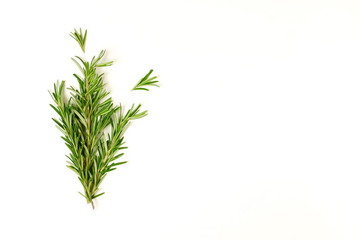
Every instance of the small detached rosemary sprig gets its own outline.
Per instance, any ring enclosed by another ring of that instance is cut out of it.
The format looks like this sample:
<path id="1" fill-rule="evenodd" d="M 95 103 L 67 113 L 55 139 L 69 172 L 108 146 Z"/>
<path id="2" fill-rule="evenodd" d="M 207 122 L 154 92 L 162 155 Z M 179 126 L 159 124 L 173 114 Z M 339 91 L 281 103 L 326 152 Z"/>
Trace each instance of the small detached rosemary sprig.
<path id="1" fill-rule="evenodd" d="M 69 159 L 67 167 L 75 172 L 84 189 L 84 193 L 80 193 L 86 200 L 94 208 L 93 200 L 105 193 L 100 191 L 100 185 L 106 175 L 111 171 L 115 170 L 117 166 L 124 164 L 128 161 L 116 161 L 125 154 L 119 151 L 126 149 L 124 145 L 124 132 L 132 121 L 143 117 L 147 115 L 147 111 L 141 111 L 141 104 L 134 105 L 129 109 L 125 111 L 121 105 L 115 105 L 104 86 L 103 73 L 98 73 L 98 68 L 107 67 L 112 65 L 113 61 L 103 62 L 102 59 L 107 51 L 103 50 L 89 61 L 77 56 L 72 59 L 79 69 L 81 74 L 73 74 L 77 81 L 79 86 L 76 88 L 72 86 L 68 88 L 70 95 L 69 99 L 65 97 L 65 81 L 58 82 L 54 84 L 54 89 L 50 93 L 54 102 L 51 106 L 59 116 L 59 119 L 52 118 L 57 127 L 64 134 L 61 137 L 70 151 L 70 155 L 65 156 Z M 77 41 L 84 52 L 87 34 L 87 30 L 83 33 L 82 29 L 75 30 L 70 35 Z M 149 78 L 153 70 L 152 69 L 137 85 L 133 90 L 148 90 L 143 88 L 147 85 L 155 85 L 155 77 Z"/>
<path id="2" fill-rule="evenodd" d="M 132 90 L 143 90 L 148 91 L 150 90 L 145 87 L 148 86 L 154 86 L 159 87 L 158 82 L 158 80 L 154 80 L 158 77 L 156 76 L 150 77 L 153 71 L 153 69 L 151 69 L 136 85 Z"/>
<path id="3" fill-rule="evenodd" d="M 73 33 L 72 31 L 69 35 L 77 41 L 83 52 L 85 52 L 85 46 L 87 34 L 87 30 L 86 29 L 84 35 L 81 28 L 80 27 L 79 31 L 76 29 L 75 28 Z"/>

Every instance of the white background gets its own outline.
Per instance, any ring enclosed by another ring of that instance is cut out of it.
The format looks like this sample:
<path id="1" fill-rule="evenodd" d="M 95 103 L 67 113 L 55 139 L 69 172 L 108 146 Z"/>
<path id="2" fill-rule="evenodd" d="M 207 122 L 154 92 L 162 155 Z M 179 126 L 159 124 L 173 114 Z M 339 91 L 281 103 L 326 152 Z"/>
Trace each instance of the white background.
<path id="1" fill-rule="evenodd" d="M 0 64 L 1 68 L 0 119 L 1 147 L 0 158 L 0 239 L 50 239 L 197 240 L 346 240 L 361 239 L 361 27 L 361 2 L 356 0 L 270 0 L 198 0 L 168 1 L 164 0 L 102 1 L 35 1 L 1 1 L 0 6 Z M 128 149 L 123 159 L 130 162 L 108 175 L 102 186 L 106 194 L 99 198 L 94 211 L 77 192 L 82 190 L 75 174 L 65 167 L 67 150 L 50 118 L 56 116 L 48 105 L 51 101 L 48 91 L 56 80 L 67 79 L 68 86 L 73 83 L 72 74 L 77 70 L 69 58 L 81 53 L 77 45 L 67 34 L 75 27 L 88 28 L 87 57 L 97 54 L 101 49 L 108 49 L 107 59 L 116 61 L 115 65 L 107 69 L 106 81 L 115 101 L 128 105 L 140 102 L 150 112 L 149 116 L 133 123 L 126 135 Z M 131 87 L 153 67 L 163 86 L 148 92 L 130 92 Z"/>

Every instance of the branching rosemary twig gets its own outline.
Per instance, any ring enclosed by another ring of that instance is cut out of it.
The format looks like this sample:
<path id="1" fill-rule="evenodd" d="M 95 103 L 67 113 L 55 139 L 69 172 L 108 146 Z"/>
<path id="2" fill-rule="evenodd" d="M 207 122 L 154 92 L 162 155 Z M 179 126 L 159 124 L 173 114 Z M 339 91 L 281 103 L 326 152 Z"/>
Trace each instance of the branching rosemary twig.
<path id="1" fill-rule="evenodd" d="M 115 170 L 117 166 L 126 163 L 126 161 L 116 161 L 125 153 L 119 153 L 119 151 L 128 148 L 124 146 L 124 132 L 132 120 L 138 119 L 147 115 L 147 111 L 140 111 L 141 105 L 134 105 L 126 111 L 119 105 L 114 105 L 108 91 L 104 89 L 103 74 L 97 73 L 98 68 L 111 66 L 114 62 L 101 62 L 105 54 L 105 50 L 102 50 L 98 56 L 94 56 L 91 61 L 87 61 L 78 56 L 72 59 L 80 70 L 81 74 L 73 74 L 79 84 L 79 88 L 69 87 L 70 96 L 67 100 L 64 93 L 65 89 L 65 81 L 58 82 L 54 84 L 54 89 L 50 93 L 55 103 L 50 105 L 59 116 L 59 119 L 52 118 L 58 128 L 63 134 L 62 138 L 69 149 L 71 153 L 66 157 L 69 159 L 67 167 L 75 172 L 84 189 L 84 193 L 79 193 L 94 207 L 93 200 L 98 197 L 104 194 L 104 192 L 99 193 L 99 188 L 101 183 L 108 172 Z M 70 34 L 79 44 L 84 52 L 87 31 L 83 34 L 81 29 Z M 105 134 L 105 129 L 109 127 L 110 129 L 109 133 Z"/>

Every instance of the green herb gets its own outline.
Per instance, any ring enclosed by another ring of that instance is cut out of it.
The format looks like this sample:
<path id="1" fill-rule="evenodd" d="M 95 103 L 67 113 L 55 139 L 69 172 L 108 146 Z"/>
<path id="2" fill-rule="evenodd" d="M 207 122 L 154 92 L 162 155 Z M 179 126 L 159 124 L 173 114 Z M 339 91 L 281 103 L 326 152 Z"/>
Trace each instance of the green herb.
<path id="1" fill-rule="evenodd" d="M 138 119 L 147 115 L 147 111 L 140 111 L 141 105 L 134 105 L 129 109 L 125 111 L 121 105 L 115 105 L 107 90 L 104 88 L 103 73 L 98 73 L 97 68 L 112 66 L 113 62 L 101 62 L 106 52 L 103 49 L 98 56 L 94 56 L 91 61 L 87 61 L 78 56 L 72 59 L 80 70 L 81 74 L 73 74 L 79 84 L 78 88 L 72 87 L 68 88 L 70 95 L 69 99 L 65 97 L 65 81 L 58 82 L 54 84 L 54 89 L 50 93 L 55 103 L 50 105 L 59 116 L 59 119 L 52 118 L 58 128 L 63 134 L 62 138 L 69 149 L 71 153 L 66 157 L 69 159 L 67 167 L 75 172 L 84 189 L 84 193 L 80 193 L 94 209 L 93 200 L 98 197 L 104 194 L 104 192 L 99 193 L 101 183 L 108 172 L 115 170 L 117 166 L 127 163 L 124 161 L 116 161 L 125 154 L 118 151 L 128 148 L 124 146 L 124 133 L 132 120 Z M 84 52 L 87 32 L 83 33 L 81 29 L 70 34 L 78 43 Z M 154 81 L 152 82 L 143 81 L 139 86 L 148 85 L 154 85 Z M 142 79 L 148 79 L 151 71 Z M 133 90 L 140 90 L 138 87 Z"/>
<path id="2" fill-rule="evenodd" d="M 151 74 L 153 71 L 153 69 L 151 69 L 136 85 L 132 90 L 144 90 L 148 91 L 150 90 L 144 87 L 149 86 L 155 86 L 159 87 L 158 82 L 157 80 L 154 80 L 158 77 L 156 76 L 149 78 Z"/>
<path id="3" fill-rule="evenodd" d="M 85 52 L 85 46 L 87 34 L 87 30 L 85 30 L 84 36 L 82 31 L 81 27 L 79 31 L 75 29 L 74 28 L 74 32 L 70 33 L 70 36 L 76 40 L 80 46 L 83 52 Z"/>

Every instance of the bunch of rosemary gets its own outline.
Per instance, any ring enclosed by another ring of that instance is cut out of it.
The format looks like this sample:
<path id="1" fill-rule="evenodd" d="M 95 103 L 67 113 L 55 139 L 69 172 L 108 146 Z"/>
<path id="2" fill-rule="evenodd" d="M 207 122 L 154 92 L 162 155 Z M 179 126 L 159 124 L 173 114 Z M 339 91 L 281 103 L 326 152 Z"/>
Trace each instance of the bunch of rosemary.
<path id="1" fill-rule="evenodd" d="M 104 88 L 103 73 L 98 73 L 98 68 L 111 66 L 113 62 L 103 62 L 102 60 L 106 51 L 102 50 L 99 54 L 88 61 L 78 56 L 72 59 L 80 70 L 81 74 L 73 74 L 79 84 L 78 88 L 72 87 L 67 88 L 70 94 L 69 98 L 65 98 L 65 81 L 58 82 L 54 84 L 54 89 L 50 93 L 54 102 L 51 106 L 59 116 L 59 119 L 52 118 L 63 135 L 62 138 L 69 149 L 71 153 L 66 157 L 69 159 L 67 167 L 75 172 L 84 189 L 84 193 L 80 193 L 94 209 L 93 200 L 105 193 L 103 192 L 99 193 L 99 188 L 101 183 L 108 172 L 115 170 L 117 166 L 126 163 L 126 161 L 116 161 L 125 153 L 119 153 L 119 151 L 128 148 L 124 146 L 124 133 L 131 121 L 137 119 L 141 118 L 147 115 L 147 111 L 140 111 L 141 105 L 133 105 L 129 110 L 124 110 L 121 105 L 115 105 L 107 90 Z M 137 83 L 133 90 L 148 90 L 146 86 L 158 86 L 156 77 L 150 77 L 153 70 L 150 70 L 148 74 Z M 82 29 L 76 30 L 69 35 L 77 41 L 84 53 L 87 36 L 87 29 L 84 33 Z"/>

